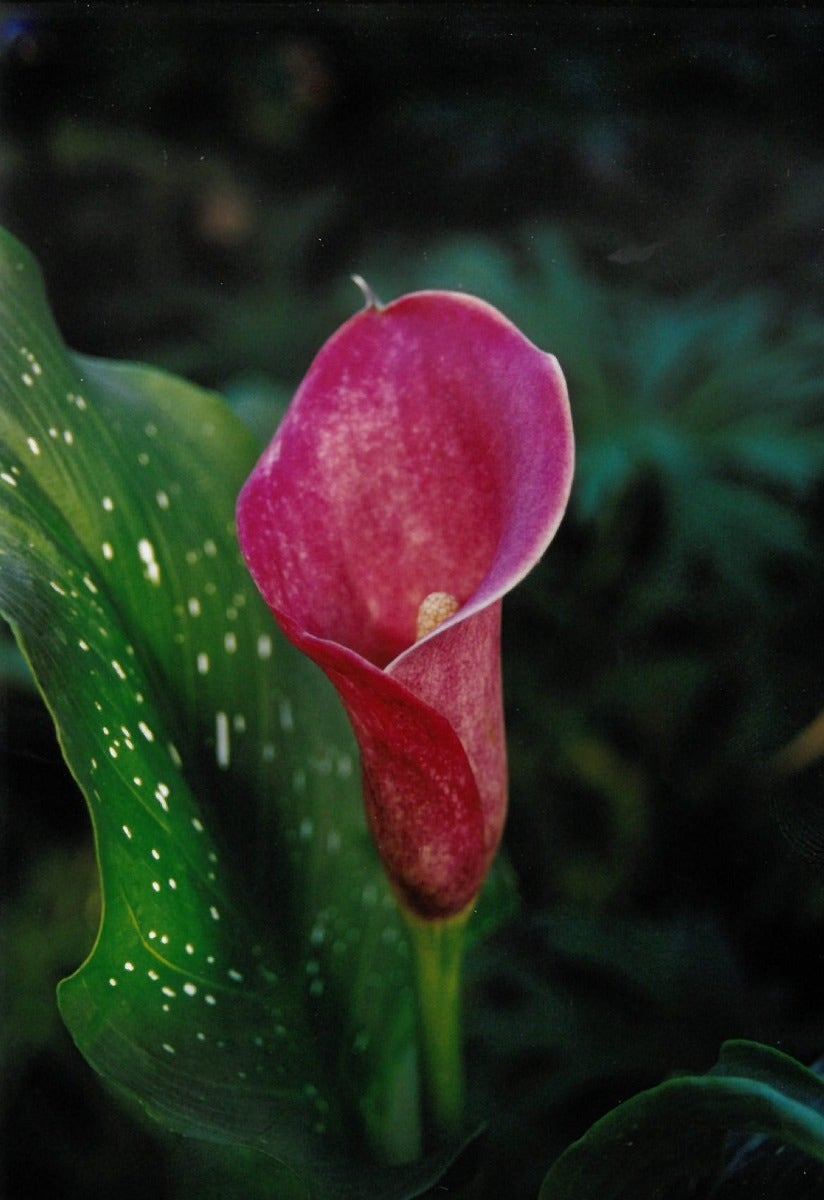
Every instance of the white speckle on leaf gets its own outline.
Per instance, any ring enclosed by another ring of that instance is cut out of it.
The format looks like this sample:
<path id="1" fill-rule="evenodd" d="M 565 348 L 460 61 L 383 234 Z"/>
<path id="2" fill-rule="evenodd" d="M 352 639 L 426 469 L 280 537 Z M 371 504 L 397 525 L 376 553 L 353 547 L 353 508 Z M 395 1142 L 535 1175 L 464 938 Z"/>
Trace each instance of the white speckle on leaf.
<path id="1" fill-rule="evenodd" d="M 189 597 L 187 604 L 188 610 L 191 616 L 196 617 L 201 614 L 201 605 L 199 599 L 196 597 Z"/>
<path id="2" fill-rule="evenodd" d="M 146 538 L 141 538 L 138 543 L 138 550 L 139 556 L 145 567 L 144 575 L 150 582 L 156 586 L 160 583 L 161 574 L 159 565 L 156 560 L 154 547 L 151 541 Z"/>
<path id="3" fill-rule="evenodd" d="M 214 921 L 220 921 L 220 915 L 218 910 L 215 905 L 211 905 L 209 911 L 211 916 Z"/>
<path id="4" fill-rule="evenodd" d="M 215 734 L 216 740 L 215 753 L 218 766 L 226 770 L 230 764 L 230 731 L 228 717 L 224 711 L 217 711 L 215 717 Z"/>
<path id="5" fill-rule="evenodd" d="M 102 497 L 101 503 L 104 510 L 108 512 L 113 511 L 114 507 L 114 501 L 110 496 L 106 495 L 107 496 Z"/>
<path id="6" fill-rule="evenodd" d="M 154 742 L 154 734 L 150 727 L 145 722 L 139 721 L 138 728 L 148 742 Z"/>
<path id="7" fill-rule="evenodd" d="M 128 840 L 131 840 L 133 835 L 130 827 L 124 824 L 122 827 L 122 831 Z"/>
<path id="8" fill-rule="evenodd" d="M 208 654 L 204 652 L 200 652 L 197 656 L 197 670 L 200 675 L 205 675 L 209 672 L 210 666 L 210 662 Z"/>
<path id="9" fill-rule="evenodd" d="M 108 561 L 112 560 L 114 556 L 114 550 L 110 542 L 102 542 L 101 549 L 104 558 Z"/>
<path id="10" fill-rule="evenodd" d="M 31 453 L 35 456 L 39 456 L 41 452 L 39 444 L 35 438 L 31 436 L 27 438 L 27 443 Z"/>

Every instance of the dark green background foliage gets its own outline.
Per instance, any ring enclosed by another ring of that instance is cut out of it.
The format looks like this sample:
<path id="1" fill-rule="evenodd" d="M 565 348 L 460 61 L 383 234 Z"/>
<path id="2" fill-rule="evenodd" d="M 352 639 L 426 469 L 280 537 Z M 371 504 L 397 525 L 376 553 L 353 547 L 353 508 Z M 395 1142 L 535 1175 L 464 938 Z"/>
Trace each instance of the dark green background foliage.
<path id="1" fill-rule="evenodd" d="M 255 5 L 5 7 L 0 18 L 0 219 L 38 256 L 65 341 L 81 352 L 154 363 L 221 391 L 264 439 L 321 343 L 360 303 L 347 276 L 359 271 L 385 300 L 418 287 L 466 288 L 497 304 L 541 346 L 558 354 L 571 386 L 580 463 L 570 513 L 546 560 L 506 603 L 505 655 L 513 791 L 507 846 L 523 899 L 520 916 L 470 961 L 468 1016 L 473 1087 L 491 1113 L 484 1195 L 536 1196 L 549 1162 L 610 1107 L 677 1070 L 706 1071 L 726 1038 L 757 1038 L 810 1062 L 824 1050 L 824 1013 L 818 979 L 824 905 L 822 766 L 777 780 L 773 755 L 824 707 L 824 285 L 821 229 L 824 17 L 808 11 L 511 6 Z M 49 723 L 9 639 L 0 643 L 4 948 L 5 1195 L 20 1200 L 35 1194 L 142 1197 L 149 1169 L 156 1198 L 266 1195 L 266 1172 L 230 1153 L 164 1135 L 116 1105 L 76 1052 L 58 1019 L 53 986 L 88 953 L 97 923 L 96 878 L 86 809 L 61 764 Z M 752 1195 L 739 1172 L 716 1195 Z"/>

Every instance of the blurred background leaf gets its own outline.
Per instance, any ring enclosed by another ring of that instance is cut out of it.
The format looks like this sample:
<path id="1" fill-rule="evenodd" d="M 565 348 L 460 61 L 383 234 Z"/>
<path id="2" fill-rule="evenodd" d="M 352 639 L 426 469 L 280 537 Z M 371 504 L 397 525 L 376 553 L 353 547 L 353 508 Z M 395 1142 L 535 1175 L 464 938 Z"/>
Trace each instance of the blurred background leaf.
<path id="1" fill-rule="evenodd" d="M 786 1184 L 800 1185 L 803 1196 L 814 1196 L 813 1187 L 821 1181 L 824 1164 L 824 1084 L 819 1076 L 788 1056 L 757 1043 L 736 1040 L 723 1044 L 717 1064 L 703 1076 L 679 1076 L 629 1100 L 595 1125 L 552 1166 L 542 1186 L 539 1200 L 574 1200 L 594 1193 L 608 1200 L 657 1200 L 691 1196 L 723 1174 L 724 1146 L 729 1130 L 751 1133 L 759 1143 L 768 1142 L 773 1161 L 778 1147 L 797 1164 L 807 1159 L 802 1175 L 792 1171 L 774 1173 L 767 1191 L 761 1178 L 757 1193 L 766 1200 L 787 1196 Z"/>

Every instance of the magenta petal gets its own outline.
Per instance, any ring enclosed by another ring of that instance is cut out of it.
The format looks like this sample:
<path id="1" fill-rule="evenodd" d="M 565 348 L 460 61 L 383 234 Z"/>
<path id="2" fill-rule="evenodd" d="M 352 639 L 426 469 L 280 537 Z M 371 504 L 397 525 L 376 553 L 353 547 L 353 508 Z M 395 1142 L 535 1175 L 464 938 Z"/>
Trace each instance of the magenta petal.
<path id="1" fill-rule="evenodd" d="M 573 443 L 565 384 L 555 359 L 538 350 L 493 308 L 469 296 L 431 292 L 406 296 L 385 309 L 369 308 L 346 323 L 319 353 L 276 436 L 243 489 L 238 506 L 239 539 L 252 574 L 287 636 L 328 673 L 347 707 L 362 753 L 367 813 L 384 864 L 406 903 L 423 916 L 452 916 L 471 902 L 480 888 L 500 839 L 506 808 L 506 767 L 500 685 L 499 600 L 537 561 L 560 523 L 572 479 Z M 416 643 L 418 607 L 431 592 L 445 592 L 457 600 L 457 612 Z"/>

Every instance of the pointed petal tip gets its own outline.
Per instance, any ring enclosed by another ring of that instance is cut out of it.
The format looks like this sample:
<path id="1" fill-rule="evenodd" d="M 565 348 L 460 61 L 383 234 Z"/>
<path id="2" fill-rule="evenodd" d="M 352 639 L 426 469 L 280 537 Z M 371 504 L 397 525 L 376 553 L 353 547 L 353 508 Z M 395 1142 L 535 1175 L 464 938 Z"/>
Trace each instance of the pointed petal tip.
<path id="1" fill-rule="evenodd" d="M 365 302 L 365 309 L 374 308 L 380 310 L 384 307 L 376 293 L 365 279 L 359 274 L 353 274 L 351 277 L 352 282 L 358 287 L 362 294 Z"/>

